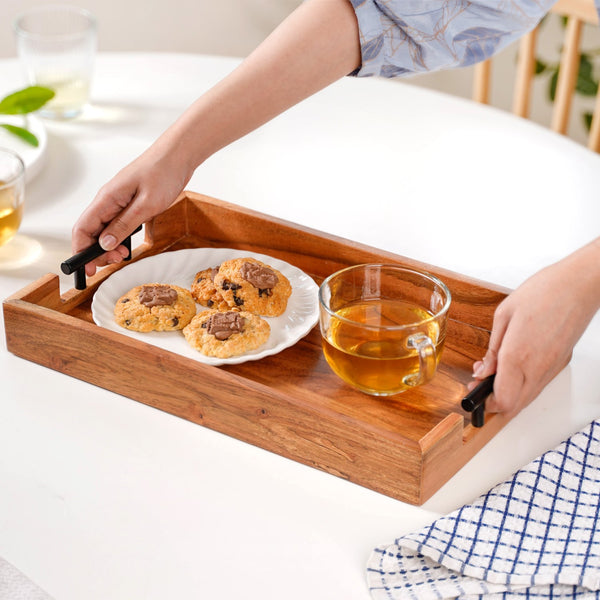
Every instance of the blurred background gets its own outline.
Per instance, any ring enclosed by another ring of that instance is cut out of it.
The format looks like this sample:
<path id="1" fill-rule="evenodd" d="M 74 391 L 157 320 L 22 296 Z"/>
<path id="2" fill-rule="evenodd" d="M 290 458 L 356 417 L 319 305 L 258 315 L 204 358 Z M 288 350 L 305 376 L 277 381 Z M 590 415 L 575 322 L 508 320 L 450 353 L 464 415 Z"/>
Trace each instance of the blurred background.
<path id="1" fill-rule="evenodd" d="M 185 52 L 244 57 L 254 48 L 291 12 L 300 4 L 302 0 L 172 0 L 165 2 L 149 2 L 145 0 L 80 0 L 73 2 L 66 0 L 62 4 L 75 4 L 93 12 L 99 21 L 99 51 L 152 51 Z M 555 64 L 558 60 L 564 26 L 556 15 L 546 17 L 538 43 L 538 60 L 547 67 L 536 78 L 531 119 L 548 126 L 552 107 L 548 92 Z M 584 144 L 586 139 L 585 113 L 593 107 L 593 97 L 589 92 L 591 87 L 596 87 L 600 70 L 600 28 L 585 25 L 583 48 L 590 60 L 589 70 L 574 103 L 568 135 Z M 429 74 L 402 80 L 413 85 L 418 85 L 469 98 L 472 92 L 472 68 Z M 509 48 L 499 55 L 495 62 L 492 84 L 491 105 L 510 111 L 512 99 L 512 83 L 516 48 Z M 17 56 L 11 23 L 19 13 L 30 7 L 56 2 L 40 0 L 1 0 L 0 5 L 0 21 L 2 28 L 0 39 L 0 58 Z M 0 88 L 0 95 L 13 91 Z"/>

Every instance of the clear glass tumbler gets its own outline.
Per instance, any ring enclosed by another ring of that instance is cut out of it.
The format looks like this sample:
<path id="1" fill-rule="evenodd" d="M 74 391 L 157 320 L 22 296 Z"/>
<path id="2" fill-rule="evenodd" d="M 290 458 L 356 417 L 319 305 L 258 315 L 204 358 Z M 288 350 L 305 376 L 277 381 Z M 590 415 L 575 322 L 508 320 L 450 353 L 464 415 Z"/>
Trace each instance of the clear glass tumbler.
<path id="1" fill-rule="evenodd" d="M 63 5 L 43 5 L 31 9 L 17 17 L 14 23 L 18 55 L 24 68 L 29 84 L 52 88 L 56 96 L 39 111 L 40 116 L 57 119 L 68 119 L 78 116 L 89 101 L 93 67 L 97 44 L 97 25 L 95 17 L 88 11 L 75 6 Z"/>

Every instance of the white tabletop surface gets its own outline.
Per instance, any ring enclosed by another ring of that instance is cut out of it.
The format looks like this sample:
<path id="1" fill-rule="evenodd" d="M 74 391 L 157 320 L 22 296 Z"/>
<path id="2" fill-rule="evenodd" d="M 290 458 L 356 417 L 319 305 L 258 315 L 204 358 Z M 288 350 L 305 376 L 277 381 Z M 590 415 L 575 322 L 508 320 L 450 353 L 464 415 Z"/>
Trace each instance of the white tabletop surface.
<path id="1" fill-rule="evenodd" d="M 577 346 L 571 363 L 551 384 L 422 507 L 411 506 L 11 355 L 0 335 L 0 554 L 58 600 L 149 600 L 205 598 L 368 600 L 364 566 L 372 549 L 467 503 L 599 415 L 600 406 L 600 320 L 598 314 Z M 195 172 L 189 189 L 511 288 L 539 269 L 600 235 L 600 156 L 543 128 L 500 111 L 398 82 L 345 78 L 211 158 Z M 237 60 L 187 55 L 102 54 L 97 58 L 92 105 L 81 119 L 70 122 L 45 122 L 48 141 L 43 165 L 27 186 L 27 206 L 22 228 L 14 243 L 38 248 L 37 258 L 26 264 L 0 267 L 0 296 L 4 298 L 48 272 L 59 273 L 59 263 L 70 255 L 70 230 L 74 221 L 102 184 L 144 150 L 196 97 L 235 67 Z M 0 60 L 1 95 L 24 86 L 16 59 Z M 62 290 L 72 287 L 72 279 L 61 275 Z"/>

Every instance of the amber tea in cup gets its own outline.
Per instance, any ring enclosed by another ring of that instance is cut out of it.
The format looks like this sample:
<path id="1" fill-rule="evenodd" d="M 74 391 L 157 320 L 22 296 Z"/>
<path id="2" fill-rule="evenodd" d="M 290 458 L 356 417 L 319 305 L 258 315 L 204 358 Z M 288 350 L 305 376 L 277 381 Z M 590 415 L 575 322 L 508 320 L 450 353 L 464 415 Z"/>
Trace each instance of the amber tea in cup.
<path id="1" fill-rule="evenodd" d="M 23 214 L 25 165 L 19 155 L 8 149 L 0 148 L 0 246 L 5 244 L 14 237 L 20 226 Z"/>
<path id="2" fill-rule="evenodd" d="M 445 342 L 447 317 L 451 296 L 447 286 L 435 276 L 399 266 L 382 264 L 366 264 L 346 268 L 328 277 L 322 284 L 319 291 L 320 325 L 325 358 L 334 372 L 349 385 L 368 394 L 380 396 L 394 395 L 430 381 L 435 374 Z"/>

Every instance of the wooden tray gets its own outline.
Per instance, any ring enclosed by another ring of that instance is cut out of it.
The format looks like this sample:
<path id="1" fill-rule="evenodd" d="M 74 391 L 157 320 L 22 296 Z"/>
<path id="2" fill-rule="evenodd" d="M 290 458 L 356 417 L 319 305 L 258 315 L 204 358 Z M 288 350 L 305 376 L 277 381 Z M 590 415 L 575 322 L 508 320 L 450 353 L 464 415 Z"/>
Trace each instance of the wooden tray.
<path id="1" fill-rule="evenodd" d="M 145 225 L 145 241 L 133 251 L 133 261 L 162 252 L 186 248 L 229 247 L 262 253 L 287 261 L 312 276 L 318 284 L 334 271 L 351 264 L 377 262 L 400 264 L 434 273 L 450 287 L 452 297 L 446 345 L 438 372 L 432 382 L 389 399 L 378 399 L 352 390 L 331 372 L 323 356 L 318 325 L 300 342 L 276 355 L 237 365 L 213 367 L 95 325 L 90 312 L 91 299 L 99 284 L 122 265 L 108 266 L 89 280 L 87 290 L 71 289 L 61 297 L 58 275 L 48 274 L 3 302 L 7 348 L 16 355 L 321 470 L 411 504 L 422 504 L 507 423 L 502 415 L 487 415 L 484 427 L 474 429 L 459 405 L 471 376 L 473 361 L 483 356 L 488 342 L 494 309 L 509 291 L 387 252 L 341 239 L 191 192 L 184 192 L 174 206 Z"/>

